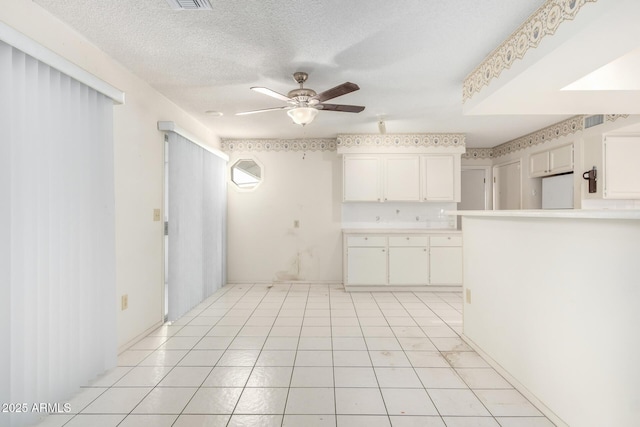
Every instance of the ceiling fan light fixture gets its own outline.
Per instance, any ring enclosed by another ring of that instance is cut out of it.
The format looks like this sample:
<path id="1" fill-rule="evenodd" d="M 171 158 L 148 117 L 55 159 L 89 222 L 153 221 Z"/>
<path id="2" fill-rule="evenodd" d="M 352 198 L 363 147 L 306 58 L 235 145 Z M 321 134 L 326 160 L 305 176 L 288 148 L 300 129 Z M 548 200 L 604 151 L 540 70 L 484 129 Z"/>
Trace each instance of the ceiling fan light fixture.
<path id="1" fill-rule="evenodd" d="M 317 114 L 318 114 L 318 110 L 316 108 L 308 107 L 299 107 L 288 110 L 287 113 L 292 119 L 294 123 L 299 124 L 303 126 L 312 122 Z"/>

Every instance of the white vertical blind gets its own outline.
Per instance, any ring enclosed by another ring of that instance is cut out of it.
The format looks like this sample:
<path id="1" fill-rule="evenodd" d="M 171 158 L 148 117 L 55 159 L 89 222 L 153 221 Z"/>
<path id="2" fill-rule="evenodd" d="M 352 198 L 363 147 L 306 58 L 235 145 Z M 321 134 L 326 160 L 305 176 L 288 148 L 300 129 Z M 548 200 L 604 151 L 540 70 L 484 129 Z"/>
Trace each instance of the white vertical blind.
<path id="1" fill-rule="evenodd" d="M 0 401 L 10 403 L 64 403 L 84 384 L 116 363 L 115 287 L 115 250 L 112 101 L 96 91 L 0 41 L 0 219 L 0 339 Z M 0 425 L 22 426 L 33 422 L 39 413 L 11 414 L 1 413 Z"/>
<path id="2" fill-rule="evenodd" d="M 195 144 L 175 132 L 169 132 L 168 185 L 169 222 L 168 251 L 169 262 L 168 299 L 168 320 L 172 321 L 177 319 L 226 283 L 226 161 Z"/>

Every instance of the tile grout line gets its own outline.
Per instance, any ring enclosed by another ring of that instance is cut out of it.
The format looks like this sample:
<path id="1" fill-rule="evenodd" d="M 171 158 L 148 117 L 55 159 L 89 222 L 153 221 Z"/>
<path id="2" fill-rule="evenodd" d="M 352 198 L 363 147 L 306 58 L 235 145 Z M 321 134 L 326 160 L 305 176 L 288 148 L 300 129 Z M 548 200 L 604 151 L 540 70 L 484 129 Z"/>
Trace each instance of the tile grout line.
<path id="1" fill-rule="evenodd" d="M 298 335 L 298 340 L 296 346 L 295 352 L 294 359 L 292 363 L 293 366 L 291 372 L 289 380 L 289 385 L 287 389 L 287 393 L 285 399 L 284 407 L 282 410 L 282 417 L 281 426 L 283 426 L 285 421 L 286 410 L 288 402 L 291 389 L 292 381 L 295 369 L 295 363 L 297 359 L 299 346 L 302 335 L 302 329 L 304 325 L 304 321 L 306 308 L 308 304 L 309 296 L 310 289 L 308 289 L 306 295 L 305 303 L 303 312 L 302 321 Z M 288 296 L 291 287 L 286 295 Z"/>

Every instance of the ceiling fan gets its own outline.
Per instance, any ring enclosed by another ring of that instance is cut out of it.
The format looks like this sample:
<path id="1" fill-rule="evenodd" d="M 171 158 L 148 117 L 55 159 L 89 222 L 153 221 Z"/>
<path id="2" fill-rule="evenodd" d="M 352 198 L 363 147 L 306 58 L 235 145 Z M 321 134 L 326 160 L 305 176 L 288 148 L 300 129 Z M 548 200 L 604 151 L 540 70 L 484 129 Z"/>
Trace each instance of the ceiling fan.
<path id="1" fill-rule="evenodd" d="M 303 126 L 312 122 L 319 110 L 342 112 L 358 113 L 364 110 L 364 106 L 333 104 L 324 103 L 325 101 L 359 90 L 358 85 L 350 82 L 346 82 L 333 88 L 327 90 L 318 94 L 314 90 L 303 87 L 304 82 L 308 79 L 308 74 L 304 72 L 295 72 L 293 75 L 294 80 L 301 86 L 298 89 L 290 90 L 286 96 L 267 88 L 261 87 L 251 87 L 250 89 L 286 102 L 290 105 L 285 106 L 270 108 L 237 113 L 236 115 L 245 115 L 277 110 L 288 110 L 287 114 L 293 119 L 294 123 L 299 124 Z"/>

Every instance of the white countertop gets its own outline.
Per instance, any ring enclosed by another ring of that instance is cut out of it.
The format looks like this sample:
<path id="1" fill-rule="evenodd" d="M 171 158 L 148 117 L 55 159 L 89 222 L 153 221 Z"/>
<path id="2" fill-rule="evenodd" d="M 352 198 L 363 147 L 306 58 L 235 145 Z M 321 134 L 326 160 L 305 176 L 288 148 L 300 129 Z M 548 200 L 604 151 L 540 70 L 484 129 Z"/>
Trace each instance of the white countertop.
<path id="1" fill-rule="evenodd" d="M 457 211 L 447 211 L 446 215 L 453 215 L 475 217 L 501 217 L 524 218 L 564 218 L 587 219 L 617 219 L 640 220 L 640 210 L 595 210 L 575 209 L 547 210 L 540 209 L 538 210 L 479 210 Z"/>
<path id="2" fill-rule="evenodd" d="M 341 231 L 347 234 L 363 233 L 370 234 L 457 234 L 461 233 L 461 230 L 455 229 L 430 229 L 422 228 L 418 229 L 400 228 L 346 228 Z"/>

